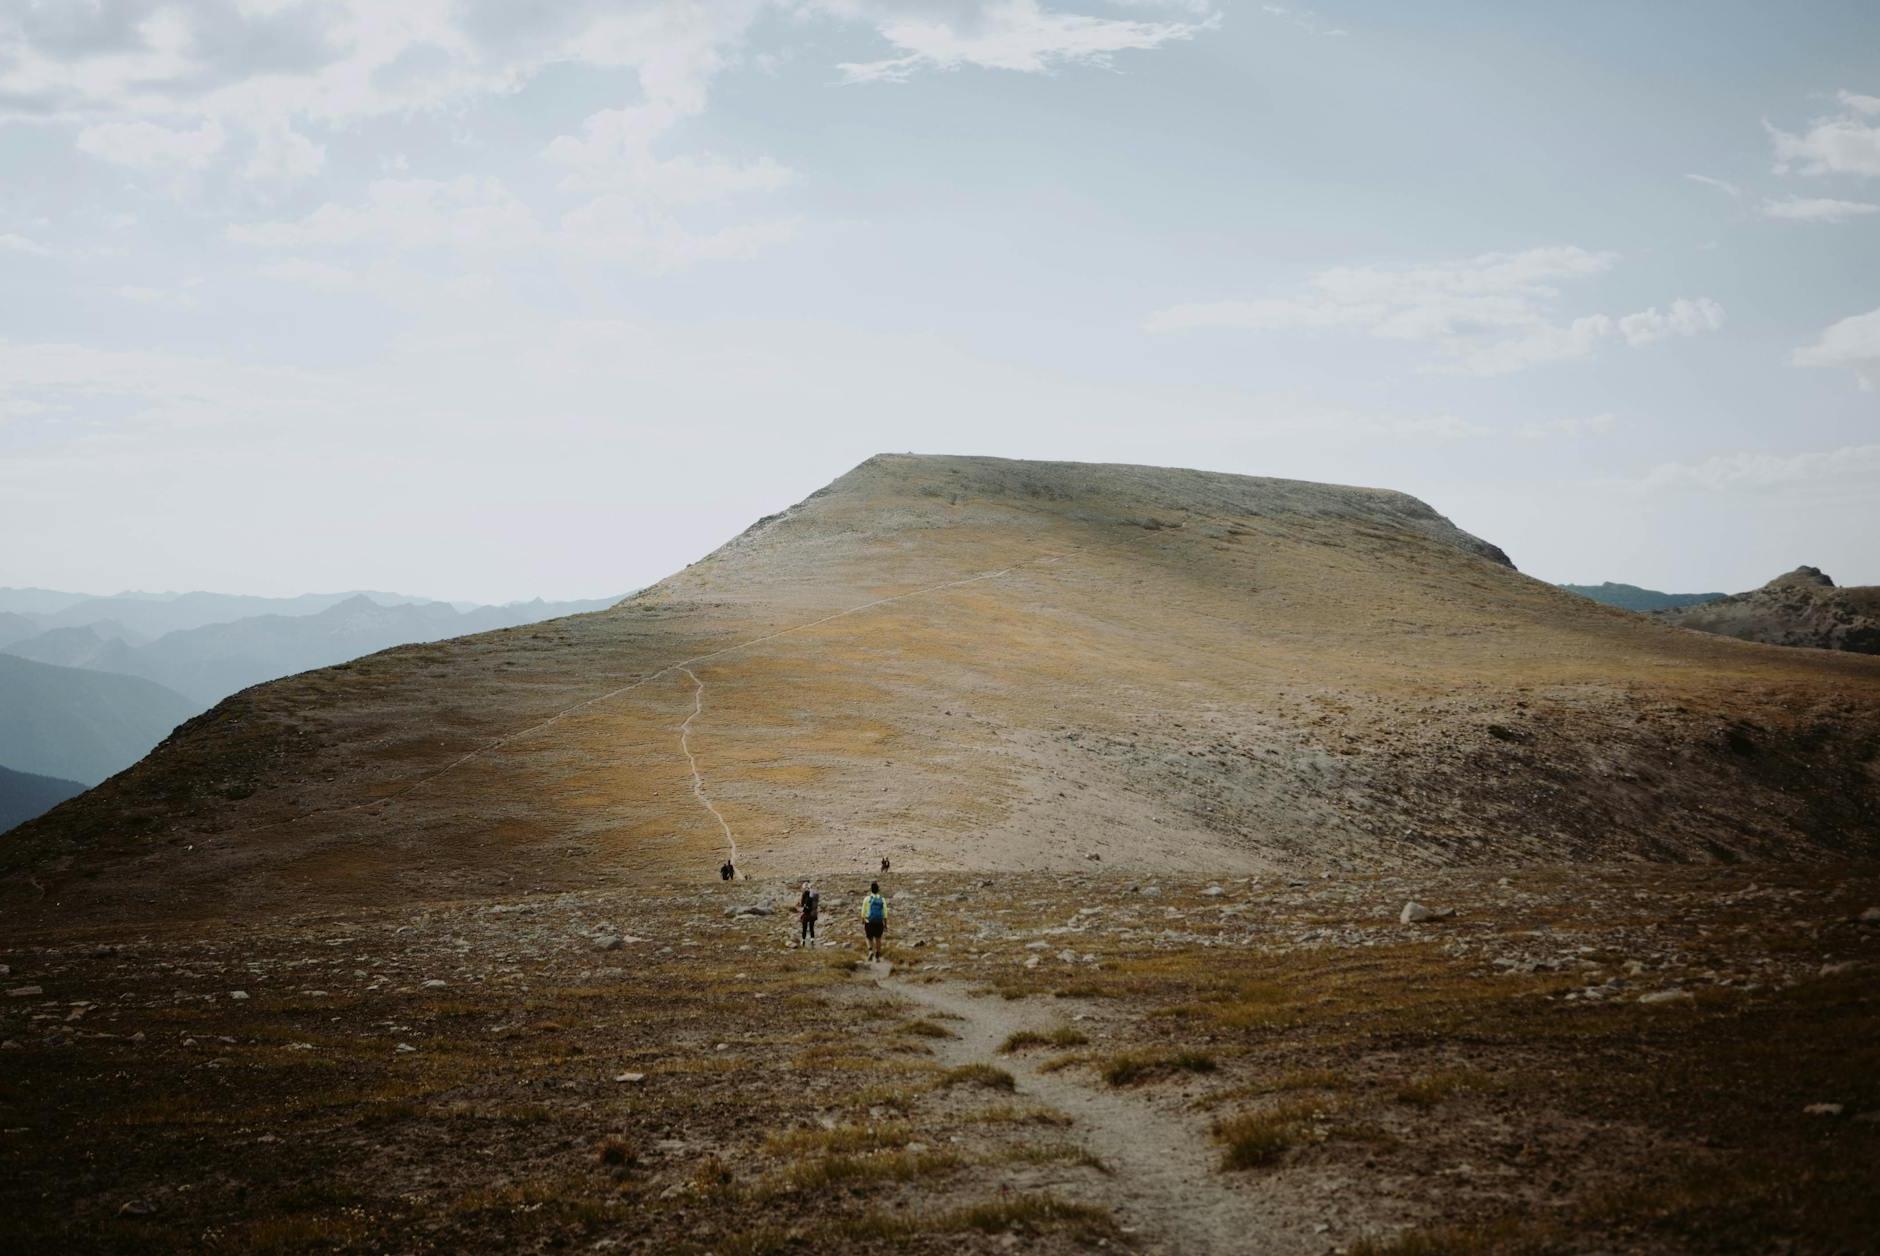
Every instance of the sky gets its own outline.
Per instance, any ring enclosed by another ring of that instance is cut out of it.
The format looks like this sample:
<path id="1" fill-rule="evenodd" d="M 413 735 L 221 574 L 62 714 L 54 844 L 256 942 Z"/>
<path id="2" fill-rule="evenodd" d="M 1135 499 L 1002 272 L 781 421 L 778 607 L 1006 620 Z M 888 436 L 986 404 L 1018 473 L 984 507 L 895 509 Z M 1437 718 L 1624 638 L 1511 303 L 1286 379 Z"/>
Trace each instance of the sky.
<path id="1" fill-rule="evenodd" d="M 906 451 L 1172 465 L 1394 488 L 1417 495 L 1542 579 L 1734 592 L 1807 562 L 1846 583 L 1880 583 L 1880 10 L 1860 2 L 1241 3 L 1236 0 L 189 0 L 8 0 L 0 20 L 0 585 L 286 594 L 360 587 L 481 601 L 609 595 L 654 582 L 877 452 Z"/>

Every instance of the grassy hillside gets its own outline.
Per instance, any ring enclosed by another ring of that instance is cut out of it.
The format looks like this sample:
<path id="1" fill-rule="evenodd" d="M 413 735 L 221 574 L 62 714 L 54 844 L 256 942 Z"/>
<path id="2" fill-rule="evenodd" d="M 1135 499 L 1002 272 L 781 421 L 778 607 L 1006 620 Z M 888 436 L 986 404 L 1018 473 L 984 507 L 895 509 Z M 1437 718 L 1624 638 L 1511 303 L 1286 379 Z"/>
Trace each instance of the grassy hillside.
<path id="1" fill-rule="evenodd" d="M 400 650 L 246 691 L 199 718 L 136 770 L 0 844 L 0 868 L 66 879 L 65 911 L 222 910 L 284 902 L 381 902 L 529 887 L 590 887 L 673 873 L 710 875 L 727 849 L 713 802 L 753 873 L 867 868 L 886 852 L 907 868 L 1369 869 L 1480 862 L 1871 854 L 1880 831 L 1874 760 L 1880 741 L 1880 660 L 1785 651 L 1670 630 L 1518 574 L 1498 551 L 1402 494 L 1164 469 L 884 455 L 613 610 Z"/>

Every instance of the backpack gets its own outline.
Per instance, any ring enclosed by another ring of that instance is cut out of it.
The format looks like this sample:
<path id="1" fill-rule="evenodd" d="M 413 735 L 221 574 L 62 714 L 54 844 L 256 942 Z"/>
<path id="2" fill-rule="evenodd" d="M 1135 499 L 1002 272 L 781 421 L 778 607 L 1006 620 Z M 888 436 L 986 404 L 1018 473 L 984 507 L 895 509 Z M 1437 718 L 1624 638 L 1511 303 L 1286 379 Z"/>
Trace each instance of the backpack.
<path id="1" fill-rule="evenodd" d="M 872 923 L 878 923 L 885 920 L 885 899 L 879 894 L 868 896 L 867 907 L 867 920 Z"/>
<path id="2" fill-rule="evenodd" d="M 819 914 L 819 893 L 812 891 L 805 895 L 802 910 L 804 915 L 812 919 L 816 918 Z"/>

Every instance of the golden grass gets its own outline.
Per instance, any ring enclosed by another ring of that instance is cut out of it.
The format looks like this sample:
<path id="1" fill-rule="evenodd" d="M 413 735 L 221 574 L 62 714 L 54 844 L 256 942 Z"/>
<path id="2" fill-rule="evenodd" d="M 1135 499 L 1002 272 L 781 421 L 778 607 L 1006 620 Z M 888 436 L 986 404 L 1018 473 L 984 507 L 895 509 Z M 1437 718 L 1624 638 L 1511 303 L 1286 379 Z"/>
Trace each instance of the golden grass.
<path id="1" fill-rule="evenodd" d="M 1018 1031 L 1008 1036 L 999 1047 L 999 1052 L 1008 1054 L 1034 1047 L 1070 1048 L 1087 1044 L 1089 1040 L 1084 1033 L 1069 1027 L 1059 1027 L 1045 1032 L 1026 1030 Z"/>
<path id="2" fill-rule="evenodd" d="M 1213 1056 L 1207 1053 L 1190 1050 L 1160 1052 L 1124 1052 L 1111 1057 L 1101 1065 L 1100 1074 L 1109 1085 L 1121 1087 L 1179 1073 L 1204 1074 L 1214 1072 L 1218 1066 Z"/>

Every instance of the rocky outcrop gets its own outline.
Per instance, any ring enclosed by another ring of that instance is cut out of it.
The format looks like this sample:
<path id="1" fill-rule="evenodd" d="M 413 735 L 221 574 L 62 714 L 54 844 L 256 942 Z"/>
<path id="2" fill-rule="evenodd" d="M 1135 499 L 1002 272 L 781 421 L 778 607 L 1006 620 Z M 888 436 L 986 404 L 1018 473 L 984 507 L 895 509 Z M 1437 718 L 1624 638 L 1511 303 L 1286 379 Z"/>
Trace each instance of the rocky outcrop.
<path id="1" fill-rule="evenodd" d="M 1829 576 L 1813 566 L 1800 566 L 1757 589 L 1697 606 L 1660 612 L 1658 618 L 1681 627 L 1767 644 L 1880 654 L 1880 586 L 1838 587 Z"/>

